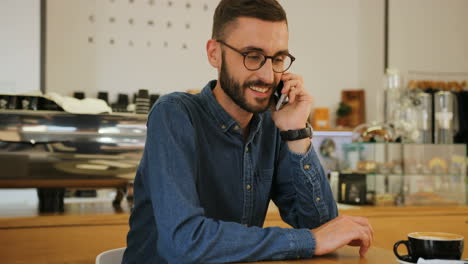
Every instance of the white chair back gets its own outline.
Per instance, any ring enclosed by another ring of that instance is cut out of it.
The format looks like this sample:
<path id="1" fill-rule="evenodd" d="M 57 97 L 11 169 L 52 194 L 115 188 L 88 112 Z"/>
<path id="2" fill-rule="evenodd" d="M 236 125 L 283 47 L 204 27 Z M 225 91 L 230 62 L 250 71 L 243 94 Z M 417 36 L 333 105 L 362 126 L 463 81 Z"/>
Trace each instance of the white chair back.
<path id="1" fill-rule="evenodd" d="M 124 248 L 126 247 L 108 250 L 101 253 L 96 257 L 96 264 L 121 264 L 124 252 L 126 248 Z"/>

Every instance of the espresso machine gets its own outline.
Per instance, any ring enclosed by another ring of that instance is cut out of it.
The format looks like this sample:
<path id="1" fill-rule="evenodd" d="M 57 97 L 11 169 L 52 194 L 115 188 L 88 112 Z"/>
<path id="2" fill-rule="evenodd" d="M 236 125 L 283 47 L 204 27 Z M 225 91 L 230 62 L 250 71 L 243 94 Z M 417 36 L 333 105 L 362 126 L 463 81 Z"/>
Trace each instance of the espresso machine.
<path id="1" fill-rule="evenodd" d="M 39 212 L 60 212 L 64 210 L 63 203 L 65 188 L 113 188 L 124 189 L 132 182 L 144 148 L 146 133 L 146 126 L 147 116 L 143 114 L 124 113 L 110 114 L 74 114 L 65 112 L 59 107 L 50 102 L 44 103 L 45 99 L 41 97 L 33 99 L 29 102 L 39 102 L 34 109 L 6 107 L 0 109 L 0 188 L 38 188 Z M 113 201 L 118 205 L 122 196 Z"/>

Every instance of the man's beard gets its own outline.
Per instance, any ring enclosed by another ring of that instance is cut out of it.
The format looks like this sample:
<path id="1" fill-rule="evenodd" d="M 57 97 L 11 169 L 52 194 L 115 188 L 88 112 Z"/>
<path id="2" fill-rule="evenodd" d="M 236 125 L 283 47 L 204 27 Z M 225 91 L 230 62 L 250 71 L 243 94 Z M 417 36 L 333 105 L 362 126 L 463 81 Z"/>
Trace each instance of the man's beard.
<path id="1" fill-rule="evenodd" d="M 229 75 L 223 52 L 222 57 L 222 62 L 220 75 L 219 79 L 221 87 L 226 94 L 230 97 L 232 101 L 245 111 L 252 113 L 261 113 L 266 111 L 269 107 L 273 98 L 271 95 L 267 98 L 255 98 L 255 101 L 259 104 L 253 105 L 247 102 L 245 94 L 246 89 L 250 89 L 249 86 L 254 85 L 262 86 L 272 88 L 276 86 L 272 83 L 273 84 L 268 84 L 262 81 L 248 81 L 241 86 L 238 81 L 237 82 Z"/>

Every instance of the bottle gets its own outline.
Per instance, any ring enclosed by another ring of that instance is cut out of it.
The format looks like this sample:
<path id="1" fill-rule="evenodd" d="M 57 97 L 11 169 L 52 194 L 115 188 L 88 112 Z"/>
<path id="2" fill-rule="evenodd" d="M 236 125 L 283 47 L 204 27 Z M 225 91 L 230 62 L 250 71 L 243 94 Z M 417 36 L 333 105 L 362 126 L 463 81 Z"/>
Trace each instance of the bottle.
<path id="1" fill-rule="evenodd" d="M 433 142 L 432 139 L 432 97 L 430 94 L 422 92 L 418 92 L 415 97 L 416 102 L 417 106 L 417 128 L 419 132 L 419 137 L 417 143 L 427 144 L 431 144 Z"/>
<path id="2" fill-rule="evenodd" d="M 453 93 L 446 91 L 440 91 L 435 94 L 435 143 L 440 144 L 452 144 L 453 142 L 454 131 L 453 130 L 453 119 L 454 115 L 453 110 Z"/>
<path id="3" fill-rule="evenodd" d="M 100 91 L 99 93 L 98 91 L 98 95 L 97 98 L 102 100 L 106 102 L 108 104 L 109 104 L 108 97 L 108 92 L 106 92 Z"/>
<path id="4" fill-rule="evenodd" d="M 73 97 L 77 99 L 81 99 L 80 100 L 85 98 L 85 93 L 80 91 L 76 91 L 73 93 Z"/>
<path id="5" fill-rule="evenodd" d="M 160 94 L 151 94 L 150 97 L 150 108 L 156 103 L 160 96 Z"/>
<path id="6" fill-rule="evenodd" d="M 117 102 L 113 104 L 112 105 L 112 111 L 115 112 L 126 112 L 127 107 L 129 103 L 129 99 L 127 94 L 119 93 L 117 98 Z"/>
<path id="7" fill-rule="evenodd" d="M 385 79 L 384 102 L 384 122 L 390 122 L 397 120 L 397 118 L 394 113 L 401 107 L 400 102 L 403 90 L 403 81 L 401 76 L 398 70 L 394 69 L 387 69 Z"/>
<path id="8" fill-rule="evenodd" d="M 138 92 L 138 93 L 135 104 L 136 104 L 135 109 L 135 113 L 140 114 L 146 114 L 149 112 L 150 106 L 150 101 L 149 94 L 148 90 L 144 89 L 140 89 Z"/>

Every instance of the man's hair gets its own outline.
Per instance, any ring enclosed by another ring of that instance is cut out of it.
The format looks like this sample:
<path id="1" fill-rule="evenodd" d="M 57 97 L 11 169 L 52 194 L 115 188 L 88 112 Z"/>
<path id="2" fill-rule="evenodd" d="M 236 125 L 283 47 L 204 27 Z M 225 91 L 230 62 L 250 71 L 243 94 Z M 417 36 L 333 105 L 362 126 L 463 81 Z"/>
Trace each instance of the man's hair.
<path id="1" fill-rule="evenodd" d="M 214 14 L 213 21 L 212 39 L 219 40 L 223 40 L 226 35 L 226 31 L 227 27 L 234 23 L 238 17 L 246 17 L 255 18 L 266 21 L 277 22 L 284 21 L 287 23 L 286 13 L 280 4 L 275 0 L 221 0 L 216 9 Z"/>

